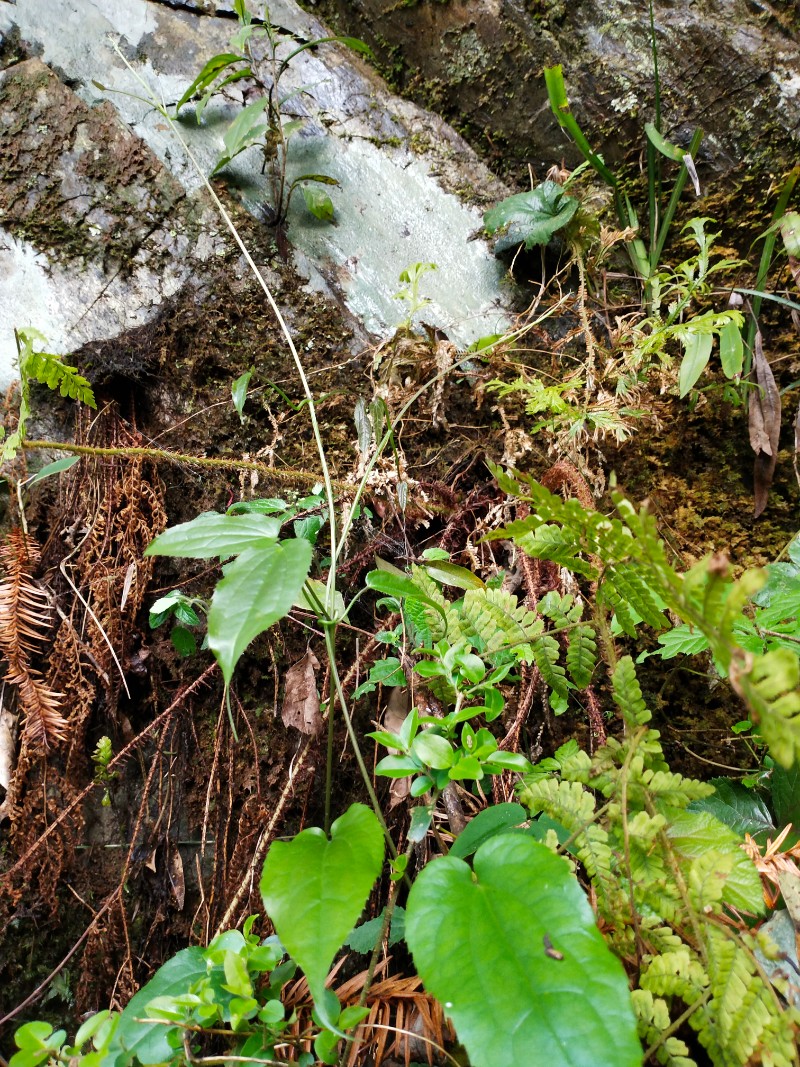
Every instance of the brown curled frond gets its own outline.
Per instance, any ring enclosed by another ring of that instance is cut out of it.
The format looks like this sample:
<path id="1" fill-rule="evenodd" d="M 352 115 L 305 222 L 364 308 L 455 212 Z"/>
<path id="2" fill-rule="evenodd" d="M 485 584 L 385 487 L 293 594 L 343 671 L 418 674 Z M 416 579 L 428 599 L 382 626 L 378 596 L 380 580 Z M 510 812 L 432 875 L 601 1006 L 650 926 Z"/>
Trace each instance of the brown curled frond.
<path id="1" fill-rule="evenodd" d="M 17 688 L 20 706 L 25 716 L 23 729 L 28 740 L 46 747 L 66 739 L 67 724 L 61 712 L 61 696 L 46 686 L 40 674 L 32 666 L 31 657 L 41 652 L 41 644 L 51 626 L 52 616 L 46 592 L 36 583 L 31 573 L 39 559 L 39 546 L 20 529 L 13 529 L 0 549 L 0 565 L 3 573 L 0 579 L 0 651 L 7 662 L 5 679 Z"/>

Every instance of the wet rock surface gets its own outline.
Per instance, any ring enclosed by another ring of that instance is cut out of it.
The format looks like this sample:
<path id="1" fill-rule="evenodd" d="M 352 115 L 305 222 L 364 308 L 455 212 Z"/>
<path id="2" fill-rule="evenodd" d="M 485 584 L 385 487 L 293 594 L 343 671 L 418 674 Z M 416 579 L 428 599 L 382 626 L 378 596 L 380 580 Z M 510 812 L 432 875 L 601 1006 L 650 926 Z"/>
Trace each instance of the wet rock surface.
<path id="1" fill-rule="evenodd" d="M 647 4 L 632 0 L 553 0 L 388 4 L 375 0 L 351 4 L 338 0 L 308 0 L 311 9 L 323 12 L 340 32 L 357 33 L 371 44 L 395 87 L 447 116 L 506 173 L 524 182 L 529 161 L 540 175 L 563 155 L 572 166 L 580 160 L 551 115 L 541 69 L 561 62 L 574 113 L 591 130 L 593 145 L 612 164 L 640 147 L 643 122 L 653 119 L 655 83 Z M 704 175 L 717 178 L 750 169 L 774 176 L 794 164 L 800 130 L 800 65 L 798 11 L 792 2 L 765 4 L 736 0 L 655 0 L 654 19 L 665 133 L 679 144 L 687 144 L 696 126 L 706 131 L 700 158 Z"/>
<path id="2" fill-rule="evenodd" d="M 22 0 L 0 6 L 7 67 L 0 83 L 0 261 L 7 295 L 0 321 L 0 358 L 8 381 L 14 352 L 13 325 L 35 325 L 59 353 L 144 323 L 181 285 L 197 285 L 228 239 L 202 188 L 202 174 L 211 171 L 222 149 L 224 130 L 248 100 L 236 86 L 209 106 L 199 126 L 189 106 L 175 129 L 144 96 L 173 105 L 208 58 L 224 50 L 235 25 L 228 7 L 169 5 L 151 0 L 112 2 Z M 390 95 L 376 77 L 342 48 L 324 47 L 299 54 L 287 68 L 280 91 L 295 98 L 286 113 L 305 123 L 289 148 L 288 177 L 320 172 L 337 180 L 335 225 L 315 220 L 296 194 L 287 223 L 298 266 L 313 288 L 340 305 L 346 319 L 362 323 L 362 331 L 383 334 L 405 317 L 405 307 L 395 299 L 400 271 L 414 262 L 436 262 L 440 270 L 429 278 L 427 319 L 464 343 L 504 327 L 502 270 L 483 242 L 469 240 L 481 220 L 480 208 L 504 191 L 454 131 L 436 117 Z M 226 174 L 237 196 L 258 219 L 269 218 L 271 193 L 258 148 L 236 158 Z M 327 35 L 327 30 L 289 2 L 271 5 L 274 22 L 307 40 Z M 199 166 L 188 160 L 182 139 Z"/>

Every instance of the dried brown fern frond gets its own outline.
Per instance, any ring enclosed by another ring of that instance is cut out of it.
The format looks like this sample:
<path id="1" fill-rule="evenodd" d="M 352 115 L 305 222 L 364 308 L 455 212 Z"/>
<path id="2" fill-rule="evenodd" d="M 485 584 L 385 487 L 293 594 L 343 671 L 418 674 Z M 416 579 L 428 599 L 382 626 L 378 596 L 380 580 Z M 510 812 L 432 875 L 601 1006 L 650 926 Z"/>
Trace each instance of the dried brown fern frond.
<path id="1" fill-rule="evenodd" d="M 51 625 L 51 611 L 47 595 L 30 574 L 39 559 L 39 546 L 19 529 L 13 529 L 0 549 L 0 566 L 3 572 L 0 582 L 0 651 L 8 663 L 5 679 L 17 687 L 19 702 L 25 716 L 23 732 L 29 742 L 47 747 L 66 738 L 67 724 L 61 713 L 61 696 L 47 687 L 40 675 L 31 665 L 31 656 L 40 652 L 41 642 Z"/>
<path id="2" fill-rule="evenodd" d="M 353 1067 L 366 1061 L 379 1065 L 385 1060 L 408 1062 L 424 1060 L 431 1065 L 440 1062 L 443 1050 L 455 1037 L 438 1001 L 425 992 L 419 977 L 394 975 L 377 979 L 369 990 L 366 1003 L 370 1014 L 357 1028 L 357 1039 L 350 1051 L 346 1067 Z M 283 999 L 286 1007 L 296 1012 L 296 1020 L 288 1032 L 296 1039 L 310 1027 L 312 1006 L 305 977 L 301 977 L 287 987 Z M 334 988 L 337 997 L 343 1005 L 357 1003 L 367 977 L 367 971 L 363 971 Z M 390 956 L 377 965 L 375 977 L 385 972 L 392 960 Z M 341 959 L 329 978 L 330 983 L 346 961 Z"/>

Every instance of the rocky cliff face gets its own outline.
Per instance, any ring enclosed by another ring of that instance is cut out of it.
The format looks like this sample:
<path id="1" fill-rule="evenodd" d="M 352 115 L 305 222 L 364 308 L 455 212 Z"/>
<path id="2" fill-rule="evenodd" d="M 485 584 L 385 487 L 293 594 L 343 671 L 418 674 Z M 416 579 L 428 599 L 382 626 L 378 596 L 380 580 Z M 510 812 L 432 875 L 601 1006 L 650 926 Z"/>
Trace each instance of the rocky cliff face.
<path id="1" fill-rule="evenodd" d="M 466 0 L 387 4 L 380 0 L 324 0 L 318 3 L 308 5 L 325 13 L 333 25 L 367 39 L 397 86 L 414 98 L 435 107 L 509 172 L 529 162 L 540 172 L 565 155 L 572 164 L 578 159 L 550 114 L 541 72 L 544 65 L 562 63 L 575 114 L 592 132 L 593 141 L 612 163 L 638 142 L 643 122 L 653 118 L 654 72 L 647 0 Z M 706 131 L 701 157 L 708 176 L 721 177 L 749 170 L 774 175 L 794 164 L 800 127 L 800 17 L 793 2 L 748 2 L 744 0 L 655 0 L 653 7 L 665 132 L 679 143 L 687 143 L 696 125 Z"/>
<path id="2" fill-rule="evenodd" d="M 153 0 L 66 0 L 21 0 L 13 5 L 0 0 L 1 67 L 0 90 L 0 261 L 6 296 L 0 309 L 0 381 L 13 377 L 14 326 L 33 325 L 47 335 L 55 352 L 73 351 L 85 342 L 106 339 L 149 321 L 182 286 L 202 287 L 218 268 L 228 237 L 201 184 L 223 151 L 225 131 L 246 101 L 240 83 L 212 102 L 198 126 L 189 105 L 174 130 L 147 98 L 174 105 L 208 59 L 225 50 L 237 24 L 228 5 L 170 4 Z M 289 63 L 281 84 L 287 119 L 302 118 L 304 125 L 291 142 L 287 174 L 322 173 L 337 181 L 335 225 L 320 223 L 296 195 L 287 223 L 295 264 L 312 288 L 334 302 L 361 337 L 385 332 L 404 318 L 407 310 L 394 298 L 401 270 L 417 261 L 436 261 L 440 270 L 429 278 L 429 320 L 466 343 L 503 325 L 500 266 L 483 243 L 469 239 L 481 222 L 480 208 L 505 192 L 457 133 L 438 117 L 391 95 L 380 78 L 345 50 L 328 45 L 301 53 Z M 228 189 L 261 223 L 269 218 L 271 194 L 259 148 L 252 148 L 227 169 Z M 303 40 L 327 36 L 326 28 L 289 1 L 270 4 L 273 20 Z M 181 139 L 198 162 L 191 164 Z"/>

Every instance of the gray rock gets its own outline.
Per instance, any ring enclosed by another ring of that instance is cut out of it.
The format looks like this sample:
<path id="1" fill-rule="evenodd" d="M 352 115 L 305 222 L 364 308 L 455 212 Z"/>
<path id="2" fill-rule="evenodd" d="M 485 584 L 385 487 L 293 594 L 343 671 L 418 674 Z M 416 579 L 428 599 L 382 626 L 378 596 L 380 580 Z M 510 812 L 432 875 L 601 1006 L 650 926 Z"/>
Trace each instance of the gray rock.
<path id="1" fill-rule="evenodd" d="M 14 6 L 0 2 L 0 33 L 17 30 L 27 50 L 40 58 L 11 65 L 0 78 L 0 263 L 4 294 L 0 316 L 0 380 L 9 380 L 14 352 L 13 326 L 34 325 L 50 338 L 53 352 L 67 352 L 90 340 L 111 336 L 147 321 L 168 297 L 203 274 L 203 265 L 225 249 L 227 238 L 202 189 L 203 178 L 187 155 L 187 147 L 204 173 L 211 171 L 222 149 L 224 131 L 243 105 L 239 83 L 222 99 L 211 102 L 199 126 L 189 105 L 175 127 L 142 96 L 174 104 L 206 60 L 226 48 L 237 23 L 214 12 L 230 10 L 226 4 L 173 5 L 147 0 L 19 0 Z M 281 83 L 283 94 L 311 87 L 286 106 L 307 120 L 290 147 L 289 176 L 321 172 L 337 179 L 335 226 L 320 222 L 307 211 L 299 194 L 292 201 L 287 230 L 300 266 L 314 288 L 337 300 L 369 330 L 382 335 L 407 317 L 404 302 L 394 299 L 401 270 L 417 261 L 435 262 L 440 269 L 425 279 L 425 321 L 443 328 L 460 344 L 502 329 L 508 322 L 500 287 L 503 270 L 482 240 L 469 240 L 481 221 L 480 207 L 505 193 L 456 133 L 437 118 L 390 95 L 376 77 L 344 48 L 325 46 L 296 56 Z M 236 158 L 227 173 L 243 203 L 258 217 L 268 211 L 270 192 L 258 147 Z M 308 39 L 329 32 L 287 0 L 270 4 L 273 21 Z"/>

